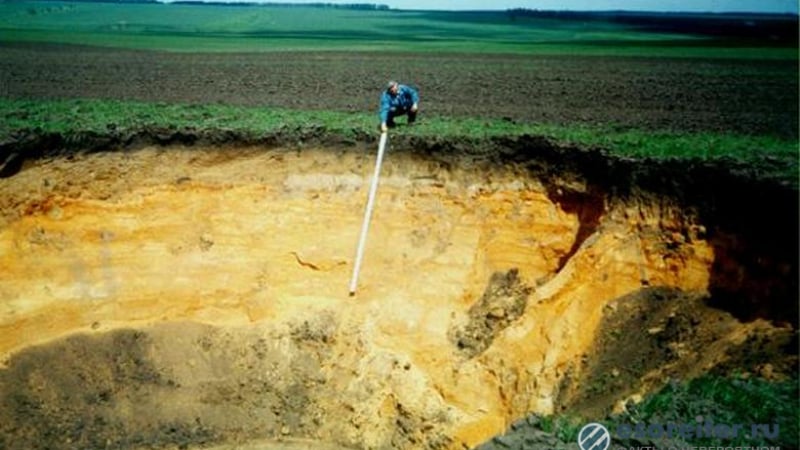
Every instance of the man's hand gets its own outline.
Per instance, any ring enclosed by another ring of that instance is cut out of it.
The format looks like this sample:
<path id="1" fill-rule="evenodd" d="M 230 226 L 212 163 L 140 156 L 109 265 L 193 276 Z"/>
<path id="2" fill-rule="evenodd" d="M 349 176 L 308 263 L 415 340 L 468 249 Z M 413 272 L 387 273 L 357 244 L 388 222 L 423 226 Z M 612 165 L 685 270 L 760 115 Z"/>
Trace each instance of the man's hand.
<path id="1" fill-rule="evenodd" d="M 414 103 L 411 107 L 411 111 L 413 112 L 417 112 L 418 108 L 418 104 L 416 103 Z"/>
<path id="2" fill-rule="evenodd" d="M 381 132 L 383 132 L 384 133 L 388 131 L 388 127 L 387 127 L 386 123 L 381 123 L 380 128 Z"/>

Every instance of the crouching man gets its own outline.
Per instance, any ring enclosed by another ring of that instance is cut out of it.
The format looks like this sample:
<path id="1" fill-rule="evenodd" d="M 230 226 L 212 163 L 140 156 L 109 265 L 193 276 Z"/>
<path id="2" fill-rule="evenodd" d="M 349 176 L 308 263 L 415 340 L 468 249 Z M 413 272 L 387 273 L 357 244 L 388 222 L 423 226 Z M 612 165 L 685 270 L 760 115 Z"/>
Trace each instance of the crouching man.
<path id="1" fill-rule="evenodd" d="M 395 81 L 389 81 L 386 88 L 381 96 L 380 107 L 380 123 L 381 132 L 385 132 L 390 128 L 395 126 L 394 118 L 400 116 L 407 115 L 407 120 L 409 125 L 414 123 L 416 119 L 418 109 L 419 97 L 417 90 L 406 85 L 400 84 Z"/>

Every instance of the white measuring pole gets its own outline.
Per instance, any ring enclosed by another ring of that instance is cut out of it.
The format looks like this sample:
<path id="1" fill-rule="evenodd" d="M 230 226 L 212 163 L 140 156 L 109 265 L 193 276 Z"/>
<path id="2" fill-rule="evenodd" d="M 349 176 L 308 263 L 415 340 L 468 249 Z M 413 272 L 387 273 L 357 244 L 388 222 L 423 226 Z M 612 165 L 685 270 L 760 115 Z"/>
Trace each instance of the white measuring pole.
<path id="1" fill-rule="evenodd" d="M 380 172 L 387 139 L 387 132 L 383 132 L 380 137 L 378 153 L 376 163 L 369 193 L 360 235 L 355 263 L 350 285 L 350 296 L 355 295 L 356 288 L 361 265 L 373 208 L 378 185 Z"/>

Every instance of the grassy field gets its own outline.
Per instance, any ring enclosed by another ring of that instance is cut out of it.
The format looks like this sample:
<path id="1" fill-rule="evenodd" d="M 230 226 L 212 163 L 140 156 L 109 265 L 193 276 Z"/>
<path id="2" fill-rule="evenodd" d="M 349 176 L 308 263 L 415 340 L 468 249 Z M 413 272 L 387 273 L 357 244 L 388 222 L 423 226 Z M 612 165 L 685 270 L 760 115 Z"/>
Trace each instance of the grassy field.
<path id="1" fill-rule="evenodd" d="M 640 25 L 598 18 L 590 20 L 564 20 L 549 17 L 513 16 L 505 12 L 468 12 L 371 10 L 307 7 L 231 6 L 163 4 L 118 4 L 20 1 L 0 3 L 0 42 L 48 42 L 169 51 L 226 51 L 230 52 L 320 50 L 499 53 L 645 56 L 671 56 L 711 58 L 797 59 L 796 47 L 739 39 L 704 36 L 700 34 L 659 31 Z"/>
<path id="2" fill-rule="evenodd" d="M 69 134 L 76 131 L 89 131 L 101 133 L 110 129 L 122 132 L 154 127 L 198 130 L 231 130 L 246 136 L 256 137 L 285 130 L 321 129 L 332 134 L 352 137 L 376 132 L 374 113 L 361 114 L 327 111 L 301 111 L 270 108 L 256 108 L 219 105 L 181 105 L 102 100 L 63 100 L 35 101 L 0 99 L 0 138 L 6 139 L 20 130 L 36 130 L 41 132 Z M 657 132 L 598 126 L 562 126 L 542 124 L 516 124 L 501 120 L 430 118 L 411 128 L 396 132 L 420 137 L 481 139 L 527 135 L 543 136 L 556 142 L 604 149 L 614 156 L 656 159 L 692 159 L 709 161 L 723 159 L 749 165 L 759 169 L 762 176 L 787 183 L 796 183 L 798 143 L 769 136 L 751 136 L 711 133 L 691 133 Z"/>

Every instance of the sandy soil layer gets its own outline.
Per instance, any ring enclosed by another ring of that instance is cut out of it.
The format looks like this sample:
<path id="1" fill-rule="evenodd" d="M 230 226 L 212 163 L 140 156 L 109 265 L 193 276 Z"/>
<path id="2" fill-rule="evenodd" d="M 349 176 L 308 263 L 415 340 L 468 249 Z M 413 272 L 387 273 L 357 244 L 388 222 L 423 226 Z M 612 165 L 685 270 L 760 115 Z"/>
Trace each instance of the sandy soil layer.
<path id="1" fill-rule="evenodd" d="M 710 301 L 724 279 L 736 290 L 745 282 L 719 277 L 719 273 L 742 273 L 746 264 L 733 241 L 727 252 L 698 216 L 687 214 L 667 199 L 630 198 L 625 204 L 608 192 L 593 192 L 576 180 L 556 188 L 531 175 L 523 165 L 455 164 L 389 149 L 357 296 L 348 297 L 348 284 L 374 154 L 351 149 L 151 147 L 138 150 L 73 155 L 32 161 L 0 186 L 0 447 L 12 449 L 55 448 L 129 448 L 251 445 L 255 448 L 282 440 L 287 448 L 457 448 L 478 446 L 530 412 L 545 414 L 572 407 L 594 412 L 607 411 L 674 376 L 691 376 L 711 370 L 762 370 L 767 363 L 776 376 L 793 370 L 797 355 L 785 352 L 795 328 L 755 315 L 743 319 Z M 777 272 L 748 279 L 755 289 L 786 276 Z"/>

